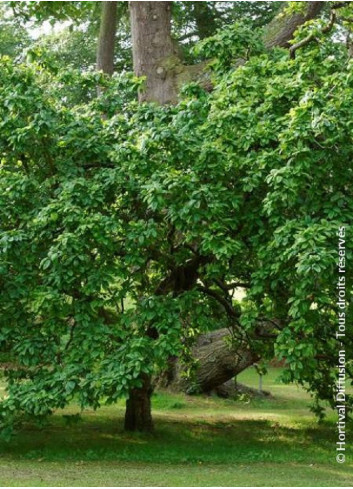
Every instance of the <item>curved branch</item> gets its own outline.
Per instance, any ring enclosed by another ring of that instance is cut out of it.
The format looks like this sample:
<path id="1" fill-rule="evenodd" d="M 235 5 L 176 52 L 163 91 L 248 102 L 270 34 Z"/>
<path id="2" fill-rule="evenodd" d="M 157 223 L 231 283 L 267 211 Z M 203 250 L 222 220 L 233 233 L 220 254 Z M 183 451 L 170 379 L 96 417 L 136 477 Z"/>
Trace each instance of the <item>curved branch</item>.
<path id="1" fill-rule="evenodd" d="M 307 45 L 313 41 L 317 41 L 317 39 L 314 33 L 312 33 L 297 43 L 291 46 L 289 50 L 291 60 L 295 58 L 295 54 L 297 50 Z M 331 11 L 330 19 L 329 23 L 322 29 L 322 33 L 328 33 L 332 28 L 335 23 L 336 19 L 336 14 L 334 10 Z"/>
<path id="2" fill-rule="evenodd" d="M 215 291 L 214 290 L 204 286 L 200 285 L 197 286 L 198 290 L 213 298 L 224 307 L 229 317 L 238 320 L 239 316 L 233 307 L 230 301 L 220 295 Z"/>
<path id="3" fill-rule="evenodd" d="M 237 282 L 225 283 L 218 279 L 215 279 L 214 282 L 224 291 L 229 291 L 231 290 L 239 287 L 244 288 L 248 288 L 250 287 L 249 283 L 243 282 Z"/>
<path id="4" fill-rule="evenodd" d="M 188 39 L 192 37 L 194 37 L 198 36 L 198 32 L 197 31 L 193 31 L 184 34 L 177 39 L 178 42 L 181 42 Z"/>

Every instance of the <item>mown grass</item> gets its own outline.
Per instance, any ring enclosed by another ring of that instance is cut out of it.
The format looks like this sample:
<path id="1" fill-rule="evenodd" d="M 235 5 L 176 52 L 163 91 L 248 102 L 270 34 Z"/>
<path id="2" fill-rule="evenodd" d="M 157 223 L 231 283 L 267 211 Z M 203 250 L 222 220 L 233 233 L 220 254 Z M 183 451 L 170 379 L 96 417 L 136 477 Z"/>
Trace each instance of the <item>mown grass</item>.
<path id="1" fill-rule="evenodd" d="M 104 407 L 96 412 L 87 410 L 78 424 L 67 426 L 63 415 L 78 412 L 74 405 L 52 417 L 49 425 L 43 428 L 28 426 L 10 443 L 0 442 L 0 486 L 66 486 L 144 486 L 148 485 L 161 486 L 315 486 L 351 486 L 353 481 L 352 457 L 347 452 L 347 462 L 341 466 L 335 462 L 335 416 L 332 412 L 323 424 L 318 425 L 308 406 L 310 401 L 308 395 L 297 387 L 281 385 L 277 382 L 278 370 L 273 368 L 264 380 L 264 388 L 271 391 L 273 398 L 252 400 L 248 402 L 157 393 L 153 400 L 156 432 L 150 435 L 126 434 L 122 430 L 124 408 L 123 401 L 116 406 Z M 257 386 L 257 375 L 250 369 L 239 377 L 239 381 Z"/>

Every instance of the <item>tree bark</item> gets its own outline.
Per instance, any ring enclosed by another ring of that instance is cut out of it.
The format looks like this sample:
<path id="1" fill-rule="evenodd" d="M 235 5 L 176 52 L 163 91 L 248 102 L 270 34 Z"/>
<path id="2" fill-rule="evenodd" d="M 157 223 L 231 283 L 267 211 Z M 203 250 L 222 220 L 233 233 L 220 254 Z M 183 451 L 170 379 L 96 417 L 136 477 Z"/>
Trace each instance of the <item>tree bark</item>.
<path id="1" fill-rule="evenodd" d="M 151 410 L 151 397 L 153 390 L 150 376 L 146 374 L 142 374 L 140 378 L 142 381 L 142 387 L 133 389 L 129 392 L 129 397 L 126 402 L 125 420 L 124 429 L 127 431 L 136 431 L 147 432 L 153 430 L 153 424 Z"/>
<path id="2" fill-rule="evenodd" d="M 96 66 L 98 71 L 102 71 L 108 75 L 112 75 L 114 71 L 114 50 L 116 34 L 117 18 L 117 1 L 102 1 L 102 10 L 99 35 L 97 51 L 97 61 Z"/>
<path id="3" fill-rule="evenodd" d="M 282 47 L 287 48 L 290 46 L 290 42 L 293 38 L 294 34 L 298 27 L 306 22 L 315 18 L 320 14 L 325 5 L 325 1 L 310 1 L 302 3 L 306 4 L 304 12 L 294 13 L 292 15 L 276 16 L 270 23 L 266 29 L 264 39 L 266 47 L 270 48 L 277 47 Z"/>
<path id="4" fill-rule="evenodd" d="M 130 1 L 130 13 L 133 51 L 133 65 L 136 76 L 146 76 L 146 81 L 144 90 L 140 92 L 139 99 L 141 102 L 146 101 L 151 101 L 161 104 L 175 103 L 177 99 L 177 94 L 175 82 L 174 68 L 178 63 L 178 58 L 175 53 L 174 44 L 171 35 L 171 10 L 172 2 L 166 1 L 159 2 L 151 1 Z"/>
<path id="5" fill-rule="evenodd" d="M 168 369 L 165 374 L 158 382 L 159 387 L 166 387 L 176 391 L 182 391 L 189 394 L 196 393 L 209 393 L 233 378 L 244 370 L 258 361 L 260 357 L 250 349 L 249 345 L 245 343 L 239 345 L 232 340 L 230 331 L 226 328 L 207 333 L 200 336 L 192 350 L 192 356 L 196 362 L 196 366 L 193 374 L 189 377 L 185 376 L 185 367 L 176 359 L 174 364 L 170 364 Z"/>

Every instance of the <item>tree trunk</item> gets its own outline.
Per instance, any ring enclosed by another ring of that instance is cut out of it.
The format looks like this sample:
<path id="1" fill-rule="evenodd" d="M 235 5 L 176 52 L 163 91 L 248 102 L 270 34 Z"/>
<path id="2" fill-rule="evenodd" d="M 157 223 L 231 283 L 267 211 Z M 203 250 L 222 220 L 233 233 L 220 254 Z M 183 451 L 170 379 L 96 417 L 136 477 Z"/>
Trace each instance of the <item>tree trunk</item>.
<path id="1" fill-rule="evenodd" d="M 145 88 L 139 95 L 139 102 L 149 101 L 161 104 L 172 103 L 176 102 L 176 92 L 173 65 L 177 58 L 174 54 L 174 44 L 171 37 L 171 8 L 172 2 L 134 1 L 129 2 L 133 50 L 133 60 L 134 72 L 136 76 L 146 76 Z M 140 378 L 143 387 L 131 389 L 126 405 L 125 420 L 125 431 L 151 431 L 153 427 L 151 411 L 151 397 L 153 390 L 151 377 L 143 373 Z M 148 333 L 153 337 L 154 333 L 151 329 Z"/>
<path id="2" fill-rule="evenodd" d="M 164 1 L 160 2 L 150 1 L 130 1 L 130 13 L 133 51 L 133 63 L 135 75 L 140 77 L 145 75 L 146 81 L 144 89 L 139 96 L 139 101 L 152 101 L 161 104 L 174 103 L 177 98 L 174 69 L 178 63 L 178 59 L 175 53 L 174 44 L 171 35 L 171 10 L 172 2 Z"/>
<path id="3" fill-rule="evenodd" d="M 231 335 L 229 330 L 225 328 L 205 334 L 201 335 L 197 341 L 192 351 L 192 356 L 196 362 L 196 366 L 193 373 L 190 377 L 185 377 L 185 367 L 175 359 L 174 366 L 170 365 L 165 374 L 158 380 L 157 384 L 161 387 L 166 387 L 176 391 L 182 391 L 189 394 L 196 393 L 209 393 L 225 383 L 259 360 L 260 356 L 251 351 L 247 344 L 237 344 L 232 341 Z"/>
<path id="4" fill-rule="evenodd" d="M 126 402 L 125 423 L 123 428 L 127 431 L 139 431 L 144 432 L 153 430 L 153 426 L 151 410 L 151 397 L 153 390 L 151 383 L 151 378 L 146 374 L 142 374 L 140 377 L 143 383 L 141 387 L 133 389 L 129 392 L 129 397 Z"/>
<path id="5" fill-rule="evenodd" d="M 102 1 L 102 10 L 99 35 L 97 51 L 97 70 L 102 71 L 108 75 L 112 75 L 114 71 L 114 50 L 116 33 L 117 19 L 117 1 Z"/>

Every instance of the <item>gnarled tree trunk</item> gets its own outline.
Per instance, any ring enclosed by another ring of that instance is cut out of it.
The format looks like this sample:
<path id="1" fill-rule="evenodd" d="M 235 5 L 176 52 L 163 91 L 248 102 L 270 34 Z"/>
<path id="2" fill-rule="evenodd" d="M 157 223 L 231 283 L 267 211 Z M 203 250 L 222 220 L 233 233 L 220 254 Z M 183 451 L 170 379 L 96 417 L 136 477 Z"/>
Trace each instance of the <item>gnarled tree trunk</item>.
<path id="1" fill-rule="evenodd" d="M 200 336 L 192 350 L 192 355 L 196 362 L 193 374 L 189 377 L 185 376 L 185 367 L 176 359 L 165 374 L 158 380 L 158 385 L 169 388 L 176 391 L 182 391 L 186 393 L 209 393 L 225 383 L 259 360 L 259 355 L 253 352 L 246 343 L 239 344 L 233 341 L 229 330 L 225 328 L 219 330 L 207 333 Z"/>

